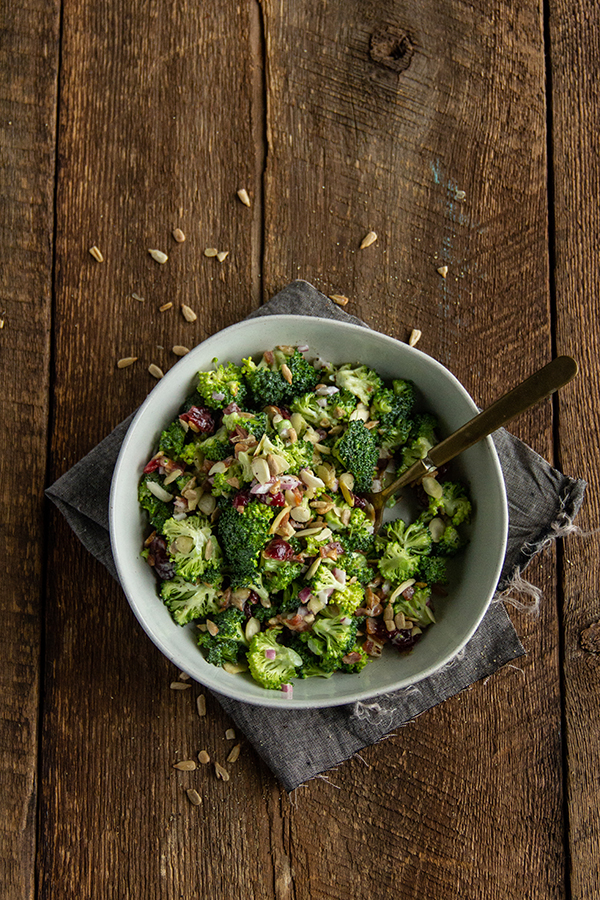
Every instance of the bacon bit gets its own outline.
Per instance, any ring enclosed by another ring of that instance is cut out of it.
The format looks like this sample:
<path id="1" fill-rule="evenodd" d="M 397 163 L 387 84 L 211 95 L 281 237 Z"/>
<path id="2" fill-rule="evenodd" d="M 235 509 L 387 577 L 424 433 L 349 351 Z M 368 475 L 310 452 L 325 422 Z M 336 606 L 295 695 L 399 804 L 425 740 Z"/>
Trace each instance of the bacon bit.
<path id="1" fill-rule="evenodd" d="M 268 365 L 271 366 L 274 364 L 274 355 L 272 351 L 268 350 L 263 353 L 263 358 Z"/>
<path id="2" fill-rule="evenodd" d="M 363 644 L 363 649 L 366 654 L 374 658 L 380 657 L 383 649 L 383 644 L 368 637 Z"/>
<path id="3" fill-rule="evenodd" d="M 360 661 L 361 657 L 360 653 L 356 651 L 351 651 L 351 652 L 342 657 L 342 662 L 348 665 L 354 664 Z"/>

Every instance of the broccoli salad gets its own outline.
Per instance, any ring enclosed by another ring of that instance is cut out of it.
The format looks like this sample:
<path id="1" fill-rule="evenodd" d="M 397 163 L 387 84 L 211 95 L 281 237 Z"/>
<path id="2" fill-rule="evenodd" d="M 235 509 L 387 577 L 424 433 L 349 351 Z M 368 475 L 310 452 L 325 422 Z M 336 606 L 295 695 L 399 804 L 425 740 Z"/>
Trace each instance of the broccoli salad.
<path id="1" fill-rule="evenodd" d="M 380 656 L 385 645 L 408 652 L 435 620 L 433 598 L 445 593 L 447 561 L 467 543 L 463 527 L 472 514 L 467 487 L 438 471 L 415 489 L 416 511 L 408 522 L 397 516 L 374 535 L 372 507 L 365 493 L 379 490 L 429 452 L 438 439 L 436 417 L 417 410 L 415 385 L 403 377 L 388 382 L 364 364 L 335 365 L 308 358 L 308 347 L 279 346 L 239 365 L 214 359 L 211 371 L 202 371 L 174 421 L 161 433 L 157 451 L 144 468 L 138 498 L 150 521 L 143 553 L 158 579 L 160 596 L 177 625 L 196 624 L 198 644 L 207 661 L 232 673 L 247 671 L 264 688 L 292 692 L 292 679 L 358 672 Z"/>

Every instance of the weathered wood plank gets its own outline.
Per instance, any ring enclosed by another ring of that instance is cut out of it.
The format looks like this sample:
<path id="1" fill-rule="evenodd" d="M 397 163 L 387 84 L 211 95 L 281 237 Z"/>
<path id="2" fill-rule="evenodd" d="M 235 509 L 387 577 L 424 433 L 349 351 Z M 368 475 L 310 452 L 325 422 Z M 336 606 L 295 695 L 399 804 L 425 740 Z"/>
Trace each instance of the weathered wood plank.
<path id="1" fill-rule="evenodd" d="M 559 458 L 564 471 L 584 477 L 588 482 L 586 501 L 578 524 L 585 530 L 598 528 L 598 456 L 596 435 L 599 427 L 598 306 L 596 263 L 600 221 L 596 187 L 600 173 L 597 130 L 593 125 L 600 111 L 597 89 L 599 12 L 596 5 L 585 1 L 572 5 L 552 1 L 549 18 L 553 156 L 557 349 L 575 356 L 580 363 L 581 377 L 559 396 Z M 600 642 L 597 637 L 600 618 L 597 579 L 599 548 L 596 534 L 583 538 L 568 538 L 562 560 L 565 723 L 571 893 L 574 900 L 596 897 L 600 890 L 600 815 L 598 807 L 598 773 L 600 766 L 600 731 L 598 698 L 600 694 Z"/>
<path id="2" fill-rule="evenodd" d="M 166 369 L 178 359 L 170 351 L 175 344 L 191 347 L 211 333 L 241 318 L 258 304 L 261 229 L 262 77 L 254 56 L 260 36 L 254 4 L 137 3 L 101 5 L 68 1 L 64 5 L 57 211 L 56 332 L 52 477 L 74 463 L 142 400 L 155 383 L 145 369 L 152 362 Z M 223 896 L 223 882 L 232 896 L 271 898 L 274 879 L 271 855 L 280 845 L 271 834 L 265 799 L 274 786 L 245 745 L 227 783 L 217 779 L 211 766 L 188 773 L 171 768 L 176 761 L 205 749 L 223 765 L 232 743 L 224 737 L 228 723 L 215 702 L 209 702 L 206 719 L 199 719 L 193 706 L 198 687 L 176 693 L 168 686 L 178 675 L 138 627 L 119 588 L 77 542 L 59 515 L 53 515 L 50 542 L 41 803 L 40 897 L 49 898 Z M 224 263 L 203 256 L 205 247 L 231 251 Z M 192 807 L 185 791 L 194 785 L 203 797 L 202 807 Z M 169 262 L 160 266 L 147 254 L 150 247 L 166 251 Z M 199 316 L 191 325 L 181 315 L 180 303 L 188 304 Z M 239 187 L 247 188 L 253 204 L 247 209 L 235 195 Z M 116 369 L 118 358 L 140 357 L 131 368 Z M 178 245 L 170 234 L 177 225 L 187 238 Z M 105 260 L 97 263 L 88 252 L 96 244 Z"/>
<path id="3" fill-rule="evenodd" d="M 420 347 L 452 368 L 482 405 L 551 357 L 551 329 L 548 280 L 544 72 L 541 11 L 538 4 L 448 4 L 309 3 L 309 8 L 265 2 L 269 145 L 265 183 L 265 292 L 267 296 L 293 277 L 305 277 L 328 293 L 344 293 L 352 299 L 347 309 L 377 328 L 405 340 L 415 326 L 423 331 Z M 298 812 L 290 812 L 295 897 L 462 896 L 559 898 L 565 896 L 562 844 L 560 706 L 554 558 L 550 553 L 531 575 L 546 591 L 539 619 L 515 616 L 529 654 L 520 664 L 424 716 L 393 738 L 361 754 L 367 765 L 359 760 L 330 776 L 337 789 L 315 782 L 298 791 Z M 547 457 L 552 455 L 551 408 L 547 403 L 521 419 L 514 429 Z M 379 239 L 366 250 L 358 250 L 362 237 L 373 228 Z M 322 828 L 323 805 L 327 810 L 327 829 Z M 436 271 L 447 264 L 446 279 Z"/>
<path id="4" fill-rule="evenodd" d="M 44 534 L 43 502 L 48 420 L 52 246 L 58 14 L 58 4 L 33 1 L 27 8 L 4 9 L 1 15 L 0 60 L 0 179 L 2 183 L 0 202 L 0 376 L 2 392 L 0 483 L 2 487 L 2 537 L 0 551 L 3 583 L 0 599 L 0 692 L 3 713 L 0 717 L 0 894 L 8 900 L 26 900 L 34 895 L 40 649 Z"/>

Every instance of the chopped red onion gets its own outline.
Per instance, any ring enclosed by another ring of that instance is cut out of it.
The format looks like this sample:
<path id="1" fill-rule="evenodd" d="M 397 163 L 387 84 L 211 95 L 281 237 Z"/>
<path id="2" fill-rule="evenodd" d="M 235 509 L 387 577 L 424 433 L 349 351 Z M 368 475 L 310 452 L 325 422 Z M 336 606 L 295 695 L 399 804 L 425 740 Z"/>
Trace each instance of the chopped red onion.
<path id="1" fill-rule="evenodd" d="M 305 587 L 300 590 L 298 594 L 298 598 L 303 605 L 308 602 L 312 595 L 311 587 Z"/>
<path id="2" fill-rule="evenodd" d="M 345 585 L 346 581 L 346 571 L 335 566 L 332 570 L 332 574 L 333 574 L 337 581 L 343 585 Z"/>
<path id="3" fill-rule="evenodd" d="M 212 399 L 219 402 L 225 399 L 225 394 L 221 392 L 212 392 Z"/>
<path id="4" fill-rule="evenodd" d="M 264 652 L 265 656 L 266 659 L 273 660 L 276 658 L 276 650 L 273 648 L 266 648 Z"/>
<path id="5" fill-rule="evenodd" d="M 304 344 L 302 345 L 297 347 L 297 350 L 300 352 L 305 352 L 309 350 L 309 346 L 308 344 Z"/>
<path id="6" fill-rule="evenodd" d="M 293 693 L 293 688 L 292 684 L 288 683 L 284 683 L 281 687 L 281 691 L 291 697 Z"/>

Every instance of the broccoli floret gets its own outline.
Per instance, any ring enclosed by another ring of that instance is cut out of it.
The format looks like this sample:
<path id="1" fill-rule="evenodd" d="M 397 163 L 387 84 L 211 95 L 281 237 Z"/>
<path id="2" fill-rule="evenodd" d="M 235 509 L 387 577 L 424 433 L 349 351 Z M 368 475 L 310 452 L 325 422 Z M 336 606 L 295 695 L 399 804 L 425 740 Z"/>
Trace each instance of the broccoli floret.
<path id="1" fill-rule="evenodd" d="M 302 570 L 302 563 L 295 561 L 279 560 L 271 558 L 267 558 L 263 556 L 261 563 L 261 570 L 265 586 L 270 595 L 283 591 L 299 576 Z M 280 609 L 277 611 L 284 611 Z"/>
<path id="2" fill-rule="evenodd" d="M 432 609 L 428 604 L 432 593 L 428 587 L 417 587 L 412 594 L 412 596 L 408 599 L 402 594 L 394 600 L 393 605 L 394 615 L 402 612 L 407 618 L 421 626 L 426 626 L 435 622 L 435 617 Z"/>
<path id="3" fill-rule="evenodd" d="M 240 485 L 233 479 L 241 480 L 242 467 L 235 462 L 224 472 L 217 472 L 212 476 L 212 494 L 216 497 L 224 495 L 227 496 L 235 492 L 239 491 Z"/>
<path id="4" fill-rule="evenodd" d="M 328 410 L 336 421 L 348 421 L 350 416 L 357 406 L 357 399 L 356 395 L 346 389 L 342 389 L 335 394 L 331 395 L 328 405 Z"/>
<path id="5" fill-rule="evenodd" d="M 286 391 L 284 396 L 286 401 L 290 401 L 295 397 L 313 391 L 320 379 L 320 373 L 311 363 L 307 361 L 299 351 L 295 349 L 292 355 L 286 358 L 285 363 L 291 373 L 291 382 L 287 386 Z"/>
<path id="6" fill-rule="evenodd" d="M 269 529 L 274 513 L 272 508 L 256 501 L 251 501 L 240 511 L 225 501 L 221 506 L 217 526 L 218 539 L 229 571 L 232 587 L 250 587 L 258 577 L 258 569 L 261 553 L 270 537 Z"/>
<path id="7" fill-rule="evenodd" d="M 331 417 L 328 412 L 327 407 L 322 405 L 318 402 L 320 398 L 313 393 L 306 393 L 294 399 L 290 406 L 290 411 L 301 415 L 305 422 L 313 426 L 320 426 L 324 428 L 331 426 Z"/>
<path id="8" fill-rule="evenodd" d="M 390 453 L 394 453 L 400 448 L 404 446 L 411 436 L 412 427 L 412 423 L 410 419 L 404 420 L 399 419 L 393 426 L 386 428 L 378 428 L 378 432 L 381 443 L 381 450 Z"/>
<path id="9" fill-rule="evenodd" d="M 369 405 L 374 394 L 383 387 L 383 382 L 379 375 L 373 370 L 364 365 L 354 366 L 350 364 L 344 364 L 335 372 L 335 382 L 338 387 L 348 390 L 359 398 L 364 404 Z"/>
<path id="10" fill-rule="evenodd" d="M 350 583 L 347 581 L 343 590 L 335 590 L 330 600 L 330 602 L 336 605 L 342 613 L 349 615 L 353 614 L 355 610 L 363 606 L 365 594 L 363 586 L 357 582 Z"/>
<path id="11" fill-rule="evenodd" d="M 310 579 L 310 585 L 312 593 L 316 595 L 323 593 L 329 595 L 323 599 L 328 599 L 330 592 L 338 590 L 343 591 L 346 577 L 344 572 L 338 570 L 334 563 L 330 560 L 323 559 L 312 579 Z"/>
<path id="12" fill-rule="evenodd" d="M 243 360 L 242 371 L 250 391 L 250 395 L 253 403 L 257 407 L 262 408 L 269 405 L 278 406 L 282 403 L 287 383 L 278 370 L 272 370 L 264 358 L 257 364 L 250 358 Z"/>
<path id="13" fill-rule="evenodd" d="M 374 569 L 370 566 L 366 557 L 363 552 L 346 552 L 339 560 L 340 564 L 345 570 L 348 578 L 355 577 L 360 584 L 365 585 L 372 581 L 375 576 Z"/>
<path id="14" fill-rule="evenodd" d="M 278 689 L 296 675 L 296 670 L 302 666 L 303 661 L 299 654 L 292 648 L 278 642 L 278 638 L 283 630 L 283 626 L 259 632 L 252 638 L 247 655 L 248 663 L 252 677 L 260 684 L 267 689 Z"/>
<path id="15" fill-rule="evenodd" d="M 396 427 L 401 423 L 406 423 L 414 405 L 415 397 L 415 389 L 411 382 L 400 380 L 394 380 L 392 388 L 382 388 L 376 392 L 371 401 L 370 408 L 371 418 L 378 420 L 383 429 Z"/>
<path id="16" fill-rule="evenodd" d="M 211 371 L 199 372 L 197 376 L 197 390 L 208 407 L 215 409 L 223 409 L 233 402 L 242 405 L 246 394 L 246 386 L 242 374 L 242 369 L 230 362 L 225 365 L 221 364 L 217 365 L 218 360 L 214 359 L 215 369 Z"/>
<path id="17" fill-rule="evenodd" d="M 205 458 L 211 461 L 220 461 L 231 455 L 233 449 L 225 427 L 221 426 L 214 434 L 197 443 L 197 446 Z M 186 449 L 184 447 L 184 455 Z"/>
<path id="18" fill-rule="evenodd" d="M 418 572 L 419 579 L 429 584 L 448 584 L 447 569 L 447 563 L 446 558 L 439 556 L 425 556 L 419 561 Z"/>
<path id="19" fill-rule="evenodd" d="M 236 663 L 240 655 L 248 646 L 244 631 L 244 626 L 246 622 L 246 616 L 241 610 L 235 607 L 230 607 L 210 617 L 210 621 L 217 628 L 216 633 L 212 633 L 207 630 L 199 633 L 197 640 L 199 646 L 205 651 L 207 662 L 213 665 L 221 666 L 226 662 Z"/>
<path id="20" fill-rule="evenodd" d="M 356 641 L 357 632 L 362 619 L 341 613 L 336 607 L 325 607 L 317 616 L 310 632 L 302 632 L 300 638 L 306 642 L 310 650 L 326 662 L 333 660 L 339 660 L 346 654 Z"/>
<path id="21" fill-rule="evenodd" d="M 313 465 L 314 453 L 314 446 L 310 441 L 304 440 L 299 440 L 294 443 L 286 444 L 282 452 L 288 462 L 288 467 L 286 471 L 290 474 L 296 475 L 304 468 L 309 468 Z"/>
<path id="22" fill-rule="evenodd" d="M 349 422 L 344 434 L 336 440 L 333 449 L 333 454 L 354 477 L 355 481 L 354 489 L 358 492 L 371 490 L 376 465 L 379 457 L 378 446 L 374 435 L 361 420 L 354 420 Z"/>
<path id="23" fill-rule="evenodd" d="M 186 435 L 186 430 L 177 418 L 161 433 L 159 440 L 159 450 L 163 452 L 172 459 L 179 458 L 184 446 Z"/>
<path id="24" fill-rule="evenodd" d="M 399 543 L 411 552 L 426 554 L 430 553 L 432 548 L 432 537 L 428 527 L 423 522 L 419 521 L 407 526 L 405 522 L 400 518 L 386 524 L 382 530 L 382 536 Z"/>
<path id="25" fill-rule="evenodd" d="M 171 493 L 163 485 L 163 478 L 157 473 L 150 473 L 141 482 L 138 488 L 138 500 L 140 504 L 148 513 L 149 520 L 152 527 L 161 532 L 165 522 L 172 516 L 173 510 L 170 501 L 163 501 L 153 494 L 148 486 L 148 483 L 156 483 L 161 489 Z"/>
<path id="26" fill-rule="evenodd" d="M 317 656 L 309 649 L 308 645 L 295 635 L 288 639 L 288 646 L 292 648 L 302 659 L 302 666 L 296 673 L 296 677 L 302 678 L 315 677 L 329 678 L 339 666 L 339 660 L 336 658 L 331 658 L 325 659 L 321 656 Z"/>
<path id="27" fill-rule="evenodd" d="M 408 579 L 412 578 L 416 574 L 421 556 L 408 550 L 396 541 L 387 544 L 383 554 L 378 561 L 378 567 L 381 574 L 384 578 L 394 584 L 399 584 Z"/>
<path id="28" fill-rule="evenodd" d="M 219 611 L 222 605 L 216 589 L 213 585 L 205 583 L 193 584 L 186 581 L 180 576 L 176 575 L 173 579 L 163 582 L 160 589 L 160 595 L 176 623 L 180 625 L 184 625 L 194 620 Z"/>
<path id="29" fill-rule="evenodd" d="M 192 515 L 180 520 L 173 518 L 168 519 L 163 526 L 163 533 L 169 542 L 169 554 L 175 564 L 175 572 L 188 582 L 197 581 L 203 574 L 206 568 L 211 564 L 215 564 L 221 557 L 220 549 L 207 518 L 201 515 Z"/>
<path id="30" fill-rule="evenodd" d="M 465 537 L 461 535 L 454 525 L 448 524 L 445 528 L 438 542 L 434 544 L 434 551 L 436 555 L 449 556 L 454 556 L 466 545 L 467 541 Z"/>
<path id="31" fill-rule="evenodd" d="M 428 513 L 433 517 L 442 514 L 448 517 L 454 526 L 458 526 L 464 522 L 469 522 L 472 508 L 470 500 L 467 494 L 465 486 L 457 482 L 445 481 L 442 485 L 443 490 L 442 497 L 438 499 L 432 497 L 429 501 Z"/>
<path id="32" fill-rule="evenodd" d="M 259 441 L 267 430 L 268 418 L 265 412 L 252 413 L 239 410 L 223 415 L 222 423 L 228 433 L 234 433 L 238 427 L 246 431 Z"/>
<path id="33" fill-rule="evenodd" d="M 437 441 L 435 432 L 438 426 L 438 420 L 432 414 L 424 413 L 414 417 L 410 439 L 402 454 L 401 464 L 398 468 L 399 473 L 407 469 L 420 459 L 424 459 Z"/>
<path id="34" fill-rule="evenodd" d="M 347 656 L 351 653 L 354 654 L 354 653 L 358 654 L 359 658 L 353 662 L 342 663 L 339 670 L 348 674 L 358 674 L 373 658 L 369 657 L 361 645 L 355 643 L 353 647 L 344 655 Z"/>
<path id="35" fill-rule="evenodd" d="M 345 501 L 341 501 L 333 509 L 326 513 L 325 519 L 331 530 L 335 532 L 345 550 L 349 552 L 356 551 L 369 552 L 372 548 L 374 539 L 373 530 L 373 524 L 364 510 L 358 507 L 350 507 Z M 347 524 L 343 524 L 341 516 L 350 509 L 350 513 Z"/>

